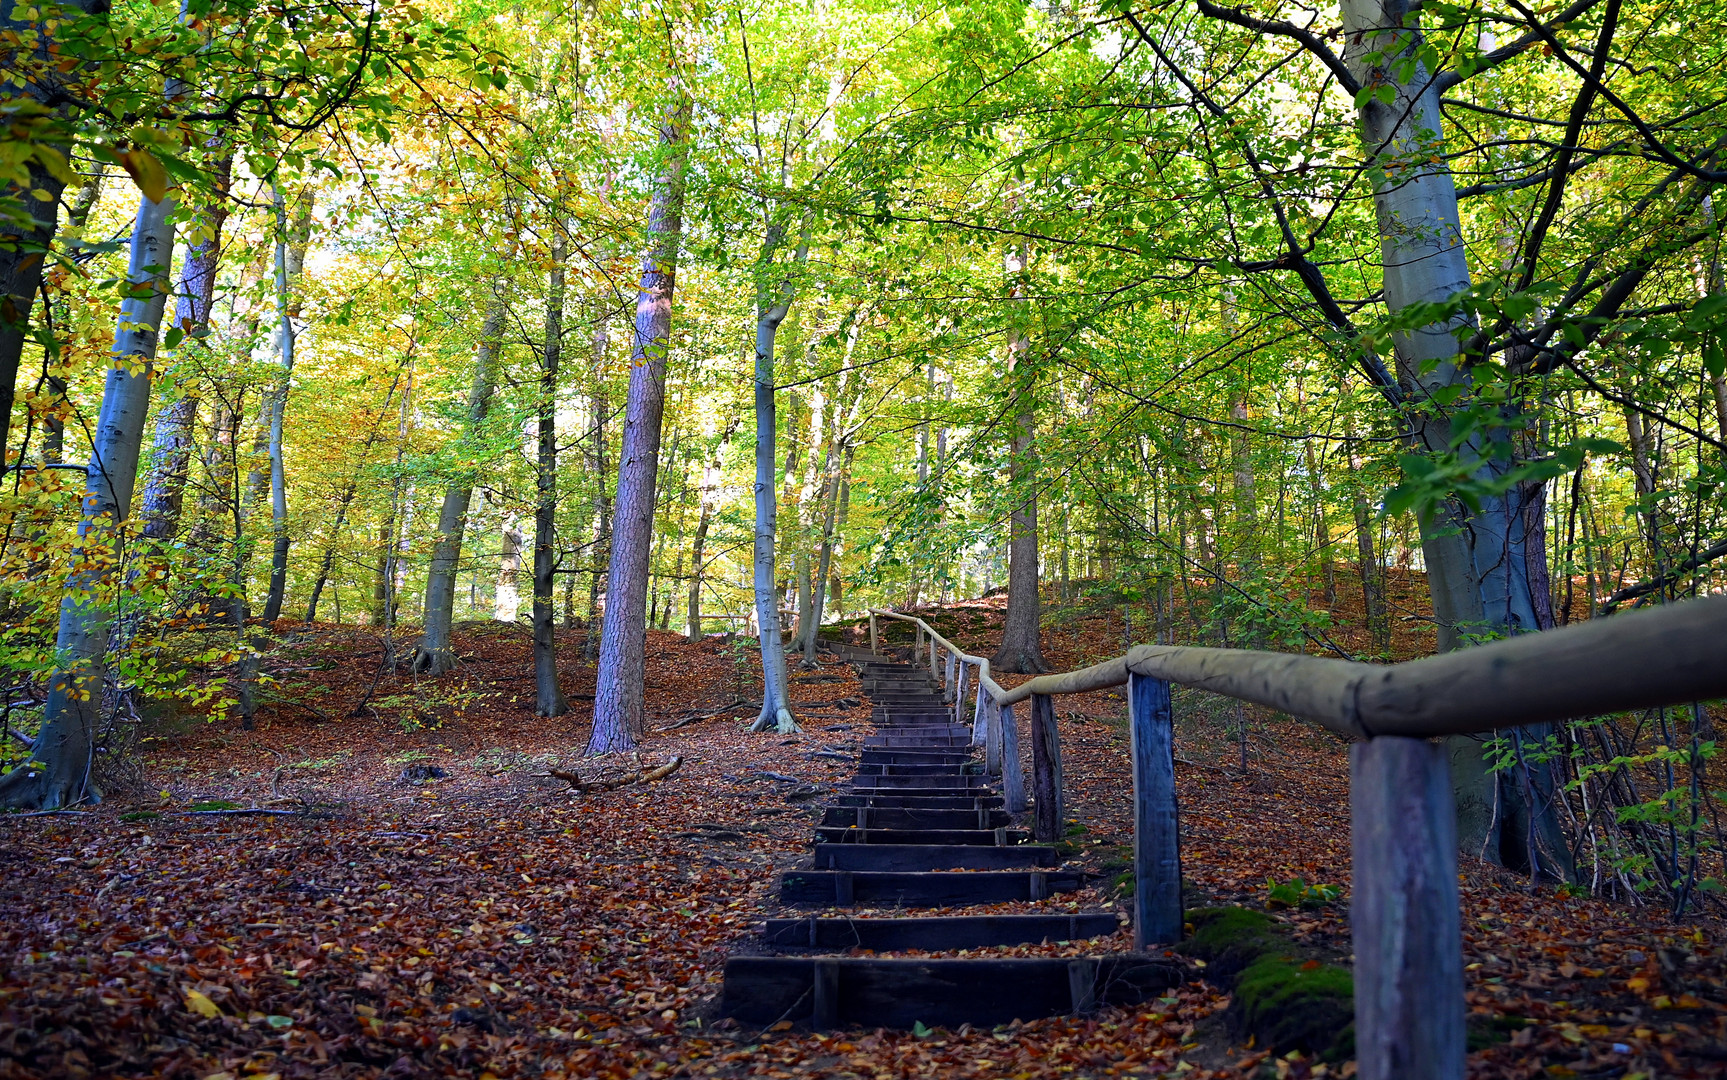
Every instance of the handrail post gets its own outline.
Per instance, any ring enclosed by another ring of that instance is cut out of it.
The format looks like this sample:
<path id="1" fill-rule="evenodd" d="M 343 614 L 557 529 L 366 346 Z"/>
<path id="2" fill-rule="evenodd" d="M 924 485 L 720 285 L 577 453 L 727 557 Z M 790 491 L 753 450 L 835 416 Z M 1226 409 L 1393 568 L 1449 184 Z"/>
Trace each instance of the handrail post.
<path id="1" fill-rule="evenodd" d="M 956 671 L 957 655 L 951 648 L 945 651 L 943 666 L 943 686 L 945 698 L 948 702 L 957 702 L 959 698 Z"/>
<path id="2" fill-rule="evenodd" d="M 941 675 L 938 664 L 938 652 L 937 643 L 933 633 L 929 635 L 929 654 L 928 661 L 930 674 L 933 680 L 941 683 Z"/>
<path id="3" fill-rule="evenodd" d="M 1023 771 L 1019 751 L 1017 727 L 1012 704 L 999 706 L 998 721 L 1001 764 L 1002 785 L 1005 809 L 1011 813 L 1023 813 L 1027 808 Z"/>
<path id="4" fill-rule="evenodd" d="M 1354 941 L 1357 1061 L 1361 1080 L 1462 1080 L 1465 1070 L 1466 1040 L 1455 815 L 1448 763 L 1443 744 L 1407 737 L 1383 736 L 1351 745 L 1352 931 Z"/>
<path id="5" fill-rule="evenodd" d="M 954 721 L 955 725 L 963 723 L 963 713 L 966 703 L 966 689 L 968 665 L 956 657 L 953 700 L 954 710 Z M 976 740 L 974 731 L 974 745 Z"/>
<path id="6" fill-rule="evenodd" d="M 974 712 L 973 745 L 982 744 L 985 748 L 985 771 L 988 776 L 1000 776 L 1002 772 L 1001 729 L 999 713 L 980 679 L 976 692 L 977 698 Z"/>
<path id="7" fill-rule="evenodd" d="M 873 609 L 869 614 L 870 651 L 879 655 L 879 635 L 877 617 Z"/>
<path id="8" fill-rule="evenodd" d="M 1173 720 L 1169 682 L 1130 672 L 1129 693 L 1131 756 L 1133 771 L 1135 902 L 1133 929 L 1135 950 L 1143 950 L 1153 944 L 1171 944 L 1181 940 L 1183 921 L 1178 816 L 1174 771 Z"/>
<path id="9" fill-rule="evenodd" d="M 1054 843 L 1061 839 L 1063 831 L 1063 801 L 1060 747 L 1052 699 L 1049 695 L 1033 694 L 1031 698 L 1031 727 L 1035 813 L 1035 838 L 1041 842 Z"/>

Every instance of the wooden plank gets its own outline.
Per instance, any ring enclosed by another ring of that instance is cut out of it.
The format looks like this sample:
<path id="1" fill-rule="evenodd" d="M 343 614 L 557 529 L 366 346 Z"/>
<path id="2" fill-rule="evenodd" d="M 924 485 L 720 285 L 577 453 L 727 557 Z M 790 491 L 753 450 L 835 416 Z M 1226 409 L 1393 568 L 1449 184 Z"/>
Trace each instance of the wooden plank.
<path id="1" fill-rule="evenodd" d="M 877 620 L 875 614 L 872 612 L 869 617 L 869 629 L 870 651 L 873 653 L 879 653 L 879 636 Z"/>
<path id="2" fill-rule="evenodd" d="M 967 698 L 969 667 L 965 662 L 959 661 L 956 666 L 955 679 L 954 706 L 954 724 L 962 724 L 967 706 Z"/>
<path id="3" fill-rule="evenodd" d="M 1017 727 L 1012 705 L 1000 707 L 998 718 L 1001 739 L 1002 787 L 1006 808 L 1011 813 L 1023 813 L 1027 808 L 1022 762 L 1020 758 Z"/>
<path id="4" fill-rule="evenodd" d="M 1073 1015 L 1083 1016 L 1093 1014 L 1097 1005 L 1097 993 L 1098 961 L 1093 958 L 1079 958 L 1068 961 L 1068 976 L 1070 996 L 1070 1009 Z"/>
<path id="5" fill-rule="evenodd" d="M 1010 818 L 1004 811 L 983 809 L 940 809 L 916 807 L 832 807 L 825 811 L 820 823 L 822 827 L 917 830 L 928 829 L 992 831 L 996 826 L 1009 824 Z"/>
<path id="6" fill-rule="evenodd" d="M 1355 996 L 1358 1075 L 1364 1080 L 1461 1080 L 1465 1071 L 1466 1035 L 1454 809 L 1448 761 L 1443 744 L 1395 736 L 1384 736 L 1351 746 L 1352 883 L 1351 918 L 1355 952 Z"/>
<path id="7" fill-rule="evenodd" d="M 814 847 L 813 868 L 892 872 L 924 872 L 946 870 L 1002 870 L 1053 867 L 1057 864 L 1056 851 L 1051 847 L 1027 844 L 998 845 L 817 843 Z"/>
<path id="8" fill-rule="evenodd" d="M 889 764 L 859 762 L 855 775 L 861 777 L 893 777 L 938 776 L 958 777 L 968 775 L 978 775 L 981 779 L 981 763 L 974 769 L 964 762 L 945 763 Z"/>
<path id="9" fill-rule="evenodd" d="M 1079 872 L 1057 871 L 859 872 L 811 870 L 786 872 L 781 879 L 781 901 L 786 903 L 847 906 L 864 903 L 879 906 L 941 906 L 1031 900 L 1033 874 L 1042 874 L 1049 893 L 1073 891 L 1083 886 L 1083 877 Z M 849 883 L 851 901 L 837 901 L 841 875 Z"/>
<path id="10" fill-rule="evenodd" d="M 998 830 L 921 828 L 875 828 L 861 829 L 854 826 L 847 827 L 820 825 L 815 830 L 819 839 L 824 842 L 855 844 L 936 844 L 998 846 Z M 1005 835 L 1009 843 L 1018 843 L 1030 838 L 1028 833 L 1018 830 L 1008 830 Z"/>
<path id="11" fill-rule="evenodd" d="M 1001 796 L 990 794 L 965 793 L 958 795 L 926 795 L 919 793 L 873 795 L 869 794 L 842 793 L 834 796 L 827 805 L 915 808 L 938 810 L 963 810 L 980 806 L 990 809 L 999 809 L 1002 804 Z"/>
<path id="12" fill-rule="evenodd" d="M 1131 758 L 1133 766 L 1135 899 L 1134 916 L 1135 949 L 1144 949 L 1153 944 L 1171 944 L 1180 941 L 1183 924 L 1178 810 L 1174 772 L 1173 719 L 1169 683 L 1149 676 L 1133 674 L 1129 686 Z"/>
<path id="13" fill-rule="evenodd" d="M 1114 934 L 1120 925 L 1113 913 L 1090 913 L 1071 915 L 1002 915 L 856 919 L 846 918 L 768 919 L 763 941 L 768 947 L 841 949 L 864 948 L 877 950 L 900 949 L 954 950 L 1081 940 Z"/>
<path id="14" fill-rule="evenodd" d="M 1065 827 L 1059 738 L 1051 696 L 1035 694 L 1031 700 L 1031 727 L 1035 820 L 1034 834 L 1039 841 L 1054 843 L 1062 838 Z"/>
<path id="15" fill-rule="evenodd" d="M 1073 985 L 1067 958 L 945 959 L 818 958 L 839 968 L 836 1025 L 908 1029 L 919 1023 L 950 1029 L 968 1023 L 980 1028 L 1068 1013 L 1073 1005 Z M 728 959 L 720 1013 L 748 1025 L 767 1026 L 783 1019 L 806 1024 L 813 1018 L 816 957 L 754 956 Z M 1185 968 L 1177 962 L 1135 956 L 1098 957 L 1093 980 L 1096 1005 L 1134 1006 L 1162 995 L 1185 980 Z"/>

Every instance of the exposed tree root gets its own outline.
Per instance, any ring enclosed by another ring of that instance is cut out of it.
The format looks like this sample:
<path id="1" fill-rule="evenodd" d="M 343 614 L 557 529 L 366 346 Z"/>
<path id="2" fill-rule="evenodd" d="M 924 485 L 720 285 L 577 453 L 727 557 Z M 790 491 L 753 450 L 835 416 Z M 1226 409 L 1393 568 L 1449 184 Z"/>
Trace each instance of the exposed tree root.
<path id="1" fill-rule="evenodd" d="M 645 770 L 641 769 L 639 755 L 637 759 L 638 769 L 618 777 L 596 781 L 586 781 L 577 773 L 556 769 L 549 769 L 547 775 L 567 781 L 573 791 L 583 794 L 613 790 L 639 783 L 649 783 L 663 779 L 673 773 L 682 765 L 682 755 L 674 755 L 668 762 L 654 768 Z"/>

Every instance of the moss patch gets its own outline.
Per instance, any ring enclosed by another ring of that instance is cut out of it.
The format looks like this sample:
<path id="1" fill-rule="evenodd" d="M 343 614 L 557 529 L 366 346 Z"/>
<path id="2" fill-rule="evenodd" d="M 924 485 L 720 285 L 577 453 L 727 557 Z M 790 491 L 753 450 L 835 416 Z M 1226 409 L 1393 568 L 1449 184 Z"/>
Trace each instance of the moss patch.
<path id="1" fill-rule="evenodd" d="M 1207 962 L 1207 977 L 1230 988 L 1233 999 L 1226 1018 L 1237 1038 L 1253 1037 L 1255 1046 L 1282 1054 L 1296 1050 L 1334 1062 L 1350 1058 L 1354 1054 L 1353 977 L 1347 969 L 1323 962 L 1295 943 L 1274 919 L 1259 911 L 1236 907 L 1189 910 L 1187 920 L 1193 932 L 1180 951 Z"/>

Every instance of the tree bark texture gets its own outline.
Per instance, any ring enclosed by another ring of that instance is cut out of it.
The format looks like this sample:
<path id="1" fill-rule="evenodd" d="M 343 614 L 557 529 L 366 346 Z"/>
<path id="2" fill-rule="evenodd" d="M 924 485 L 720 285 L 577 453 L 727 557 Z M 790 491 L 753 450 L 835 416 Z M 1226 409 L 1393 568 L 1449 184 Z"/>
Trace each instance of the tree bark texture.
<path id="1" fill-rule="evenodd" d="M 1010 477 L 1015 503 L 1011 514 L 1008 598 L 1001 646 L 991 659 L 992 669 L 1006 672 L 1041 673 L 1050 670 L 1041 653 L 1039 579 L 1034 431 L 1035 420 L 1028 389 L 1017 418 Z"/>
<path id="2" fill-rule="evenodd" d="M 1383 168 L 1373 193 L 1381 238 L 1385 304 L 1394 313 L 1419 303 L 1444 303 L 1470 286 L 1455 186 L 1444 161 L 1439 93 L 1434 78 L 1413 56 L 1421 42 L 1416 10 L 1401 0 L 1343 0 L 1342 10 L 1346 60 L 1364 86 L 1390 86 L 1396 94 L 1389 104 L 1369 94 L 1358 111 L 1361 134 Z M 1517 484 L 1501 495 L 1485 497 L 1474 512 L 1454 501 L 1422 517 L 1421 539 L 1441 650 L 1457 649 L 1482 634 L 1511 635 L 1538 630 L 1546 600 L 1535 595 L 1543 582 L 1530 576 L 1530 530 L 1544 528 L 1544 515 L 1526 513 L 1527 490 Z M 1452 430 L 1445 411 L 1420 408 L 1436 391 L 1472 383 L 1460 360 L 1459 316 L 1395 335 L 1398 383 L 1410 403 L 1408 440 L 1416 450 L 1438 454 L 1452 451 Z M 1456 789 L 1459 837 L 1464 847 L 1494 856 L 1495 832 L 1505 821 L 1498 808 L 1524 802 L 1529 785 L 1483 767 L 1479 741 L 1466 738 L 1450 740 Z M 1470 436 L 1459 449 L 1479 456 L 1484 477 L 1514 467 L 1513 455 L 1491 457 L 1479 436 Z M 1537 824 L 1528 834 L 1556 840 L 1562 836 L 1552 803 L 1522 807 Z M 1497 854 L 1516 863 L 1540 858 L 1533 846 L 1520 858 L 1502 848 Z"/>
<path id="3" fill-rule="evenodd" d="M 548 278 L 546 322 L 537 408 L 536 495 L 533 564 L 532 627 L 537 715 L 549 717 L 565 714 L 569 708 L 558 682 L 556 663 L 554 577 L 556 569 L 557 451 L 556 412 L 564 312 L 566 244 L 560 234 L 551 247 L 552 266 Z"/>
<path id="4" fill-rule="evenodd" d="M 660 141 L 667 154 L 665 170 L 656 182 L 647 229 L 651 245 L 643 267 L 636 310 L 635 335 L 613 517 L 605 608 L 597 668 L 593 728 L 586 751 L 589 755 L 630 750 L 643 727 L 647 593 L 676 267 L 681 236 L 687 129 L 691 105 L 685 97 L 669 108 L 660 130 Z"/>
<path id="5" fill-rule="evenodd" d="M 310 188 L 302 193 L 293 227 L 289 223 L 284 195 L 278 186 L 274 192 L 278 232 L 275 255 L 276 294 L 279 324 L 280 383 L 271 397 L 269 420 L 269 451 L 272 539 L 271 572 L 263 619 L 266 624 L 273 623 L 280 615 L 285 598 L 288 553 L 291 541 L 288 531 L 284 449 L 285 410 L 290 390 L 295 359 L 295 330 L 293 321 L 298 309 L 290 292 L 302 272 L 309 234 L 312 199 Z"/>
<path id="6" fill-rule="evenodd" d="M 450 639 L 456 582 L 467 515 L 471 502 L 474 477 L 466 467 L 460 467 L 445 493 L 438 521 L 437 540 L 432 552 L 426 587 L 422 637 L 413 660 L 414 672 L 437 675 L 451 670 L 456 662 Z M 488 413 L 496 381 L 497 356 L 507 308 L 504 281 L 495 281 L 475 354 L 474 371 L 463 435 L 465 440 L 476 440 Z"/>
<path id="7" fill-rule="evenodd" d="M 157 202 L 142 198 L 131 238 L 127 296 L 122 304 L 93 444 L 78 529 L 80 545 L 61 605 L 56 647 L 59 662 L 50 679 L 42 727 L 30 759 L 0 779 L 0 805 L 29 809 L 52 809 L 99 796 L 89 782 L 105 688 L 105 663 L 113 615 L 102 593 L 114 579 L 123 541 L 118 525 L 129 516 L 137 476 L 159 328 L 164 315 L 168 276 L 173 257 L 173 197 Z"/>

